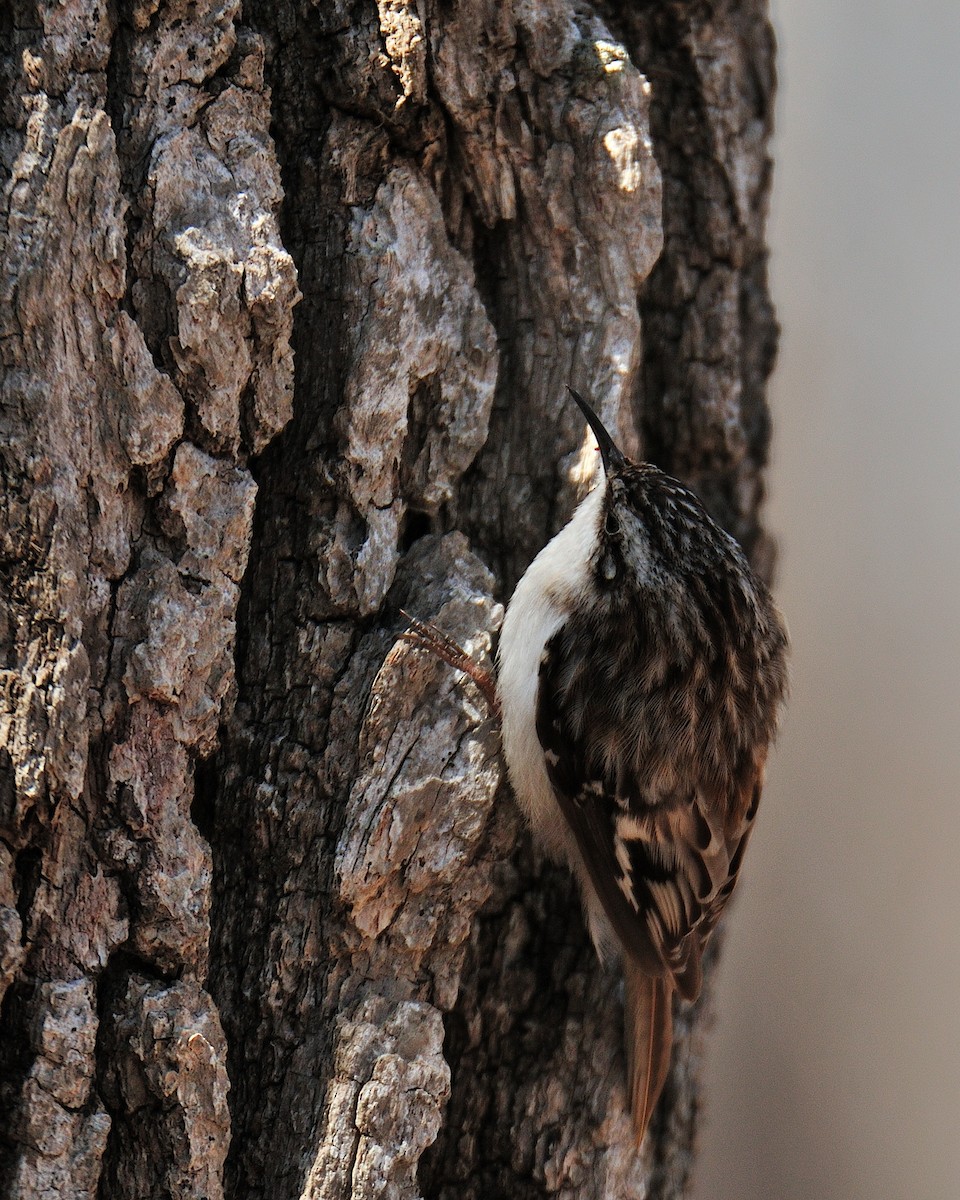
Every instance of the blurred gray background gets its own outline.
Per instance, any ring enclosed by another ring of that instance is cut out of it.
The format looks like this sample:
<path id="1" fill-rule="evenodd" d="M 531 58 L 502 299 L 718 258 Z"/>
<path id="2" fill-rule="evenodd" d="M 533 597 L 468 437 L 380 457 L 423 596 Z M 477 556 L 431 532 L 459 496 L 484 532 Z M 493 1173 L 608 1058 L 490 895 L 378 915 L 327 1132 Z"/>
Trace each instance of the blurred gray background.
<path id="1" fill-rule="evenodd" d="M 721 974 L 718 1024 L 709 1051 L 707 1108 L 696 1200 L 957 1200 L 960 1195 L 960 427 L 956 362 L 960 343 L 960 0 L 774 0 L 781 77 L 772 222 L 772 287 L 784 333 L 771 395 L 775 435 L 768 523 L 782 545 L 777 592 L 793 637 L 793 694 L 733 917 Z"/>

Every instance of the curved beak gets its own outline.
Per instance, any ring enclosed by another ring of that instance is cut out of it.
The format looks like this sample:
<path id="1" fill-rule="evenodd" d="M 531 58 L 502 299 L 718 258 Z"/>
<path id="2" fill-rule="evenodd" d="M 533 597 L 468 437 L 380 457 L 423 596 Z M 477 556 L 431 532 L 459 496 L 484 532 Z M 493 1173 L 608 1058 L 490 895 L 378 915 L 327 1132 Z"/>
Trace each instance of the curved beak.
<path id="1" fill-rule="evenodd" d="M 601 455 L 605 473 L 609 475 L 622 469 L 627 464 L 627 459 L 616 445 L 596 413 L 577 391 L 568 387 L 570 393 L 585 417 L 597 439 Z"/>

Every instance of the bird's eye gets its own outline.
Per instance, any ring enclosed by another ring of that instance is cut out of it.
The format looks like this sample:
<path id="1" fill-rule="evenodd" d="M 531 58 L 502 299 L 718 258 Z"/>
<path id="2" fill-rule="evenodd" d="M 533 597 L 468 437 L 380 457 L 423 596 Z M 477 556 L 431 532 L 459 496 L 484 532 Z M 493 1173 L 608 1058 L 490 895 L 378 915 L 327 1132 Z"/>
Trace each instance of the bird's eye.
<path id="1" fill-rule="evenodd" d="M 620 534 L 621 528 L 620 523 L 614 511 L 611 509 L 607 511 L 605 518 L 605 533 L 611 538 L 616 537 Z"/>

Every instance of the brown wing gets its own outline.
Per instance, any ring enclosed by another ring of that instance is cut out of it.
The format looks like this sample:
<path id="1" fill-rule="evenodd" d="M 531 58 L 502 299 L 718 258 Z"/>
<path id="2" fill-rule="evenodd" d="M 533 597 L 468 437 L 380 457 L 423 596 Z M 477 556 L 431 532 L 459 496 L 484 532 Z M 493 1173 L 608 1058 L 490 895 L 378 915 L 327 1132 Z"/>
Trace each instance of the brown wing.
<path id="1" fill-rule="evenodd" d="M 563 629 L 546 646 L 540 670 L 537 706 L 537 733 L 544 750 L 548 775 L 564 816 L 573 831 L 604 910 L 624 948 L 648 975 L 667 977 L 687 1000 L 700 993 L 702 949 L 735 885 L 759 797 L 762 763 L 746 762 L 725 781 L 732 795 L 699 778 L 700 759 L 692 755 L 688 771 L 679 771 L 673 791 L 651 791 L 628 750 L 609 737 L 611 704 L 602 672 L 595 678 L 596 699 L 577 708 L 569 702 L 571 644 Z"/>

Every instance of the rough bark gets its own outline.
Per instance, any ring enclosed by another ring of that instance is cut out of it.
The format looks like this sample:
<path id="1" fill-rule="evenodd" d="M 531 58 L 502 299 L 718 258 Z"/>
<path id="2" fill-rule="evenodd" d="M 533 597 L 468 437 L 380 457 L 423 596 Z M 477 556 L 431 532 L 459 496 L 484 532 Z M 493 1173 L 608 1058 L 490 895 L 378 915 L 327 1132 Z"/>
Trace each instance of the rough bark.
<path id="1" fill-rule="evenodd" d="M 0 10 L 0 238 L 2 705 L 0 716 L 0 1192 L 23 1197 L 310 1197 L 682 1197 L 692 1162 L 708 996 L 681 1014 L 671 1080 L 643 1155 L 633 1152 L 623 1101 L 619 981 L 594 961 L 569 879 L 534 857 L 501 775 L 496 729 L 478 696 L 447 669 L 399 640 L 402 607 L 439 624 L 479 656 L 489 654 L 505 597 L 530 558 L 565 518 L 596 466 L 565 385 L 591 395 L 625 444 L 692 482 L 765 570 L 771 556 L 758 524 L 767 433 L 764 387 L 775 345 L 763 246 L 773 49 L 762 0 L 638 4 L 469 0 L 280 0 L 241 8 L 239 0 L 15 0 Z"/>

